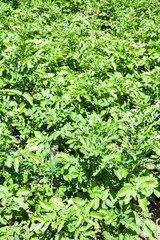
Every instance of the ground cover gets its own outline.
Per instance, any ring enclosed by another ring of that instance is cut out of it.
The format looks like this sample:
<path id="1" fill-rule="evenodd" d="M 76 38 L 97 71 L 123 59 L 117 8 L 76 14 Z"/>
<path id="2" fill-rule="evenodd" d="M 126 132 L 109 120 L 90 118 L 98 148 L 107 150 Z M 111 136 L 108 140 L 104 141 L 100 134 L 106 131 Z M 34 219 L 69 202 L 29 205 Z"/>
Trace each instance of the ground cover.
<path id="1" fill-rule="evenodd" d="M 57 240 L 78 239 L 84 240 L 91 239 L 118 239 L 122 240 L 139 239 L 159 239 L 157 227 L 160 216 L 159 209 L 160 185 L 159 187 L 160 157 L 160 26 L 160 4 L 158 0 L 143 1 L 109 0 L 91 0 L 60 1 L 24 0 L 10 1 L 0 0 L 0 136 L 0 239 L 5 240 L 34 239 L 53 239 Z"/>

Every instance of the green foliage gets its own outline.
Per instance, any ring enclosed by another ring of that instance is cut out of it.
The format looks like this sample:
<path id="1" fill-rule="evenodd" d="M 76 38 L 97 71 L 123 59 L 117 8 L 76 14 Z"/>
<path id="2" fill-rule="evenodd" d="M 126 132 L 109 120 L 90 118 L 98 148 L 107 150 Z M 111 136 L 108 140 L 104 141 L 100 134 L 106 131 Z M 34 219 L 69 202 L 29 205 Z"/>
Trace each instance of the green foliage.
<path id="1" fill-rule="evenodd" d="M 95 239 L 157 239 L 158 200 L 160 196 L 159 176 L 160 168 L 160 66 L 160 40 L 159 15 L 160 5 L 158 0 L 147 1 L 143 0 L 130 1 L 122 0 L 94 1 L 72 0 L 55 1 L 47 0 L 19 0 L 13 1 L 0 0 L 0 144 L 0 239 L 16 240 L 27 239 L 57 240 L 78 239 L 82 240 Z M 59 151 L 50 151 L 53 145 L 59 145 Z"/>

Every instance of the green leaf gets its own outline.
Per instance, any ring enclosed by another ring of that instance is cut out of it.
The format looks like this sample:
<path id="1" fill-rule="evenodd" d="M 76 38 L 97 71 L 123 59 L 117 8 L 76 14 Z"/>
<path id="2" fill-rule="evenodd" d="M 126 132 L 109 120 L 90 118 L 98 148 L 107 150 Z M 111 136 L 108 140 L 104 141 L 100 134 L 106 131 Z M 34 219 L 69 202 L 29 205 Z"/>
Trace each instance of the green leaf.
<path id="1" fill-rule="evenodd" d="M 130 183 L 127 184 L 127 182 L 124 186 L 125 187 L 123 187 L 118 191 L 117 196 L 119 197 L 123 197 L 127 195 L 129 190 L 132 188 L 132 184 L 128 184 Z"/>
<path id="2" fill-rule="evenodd" d="M 1 223 L 0 240 L 13 239 L 35 240 L 44 239 L 67 240 L 71 239 L 84 240 L 93 239 L 126 240 L 147 239 L 139 230 L 144 222 L 147 230 L 156 238 L 154 221 L 151 217 L 153 213 L 158 213 L 158 206 L 160 171 L 159 157 L 160 153 L 160 53 L 159 0 L 150 1 L 92 0 L 85 1 L 77 0 L 50 1 L 36 0 L 27 1 L 21 0 L 12 1 L 2 0 L 0 4 L 0 115 L 0 199 Z M 60 147 L 55 156 L 50 149 L 54 144 Z M 152 222 L 146 220 L 151 218 Z M 149 240 L 153 238 L 148 236 Z"/>
<path id="3" fill-rule="evenodd" d="M 64 208 L 64 205 L 62 199 L 59 197 L 52 197 L 50 200 L 50 202 L 53 207 L 56 211 L 60 211 L 59 210 Z"/>
<path id="4" fill-rule="evenodd" d="M 124 202 L 126 204 L 128 204 L 132 198 L 132 191 L 127 191 L 129 192 L 125 195 Z"/>
<path id="5" fill-rule="evenodd" d="M 82 223 L 83 225 L 83 217 L 81 215 L 76 222 L 75 226 L 76 226 L 77 229 Z"/>
<path id="6" fill-rule="evenodd" d="M 36 223 L 38 224 L 32 223 L 32 224 L 30 228 L 30 231 L 35 231 L 35 232 L 40 230 L 40 228 L 41 230 L 44 224 L 44 222 L 40 222 L 42 223 Z"/>
<path id="7" fill-rule="evenodd" d="M 93 231 L 84 231 L 83 236 L 94 236 L 95 234 L 95 232 Z"/>
<path id="8" fill-rule="evenodd" d="M 158 184 L 157 180 L 155 179 L 151 180 L 150 180 L 142 182 L 139 186 L 141 188 L 148 188 L 148 187 L 152 188 L 156 188 Z"/>
<path id="9" fill-rule="evenodd" d="M 102 235 L 106 238 L 104 239 L 108 239 L 113 240 L 113 239 L 109 232 L 105 231 L 103 231 Z"/>
<path id="10" fill-rule="evenodd" d="M 154 188 L 149 188 L 151 187 L 147 188 L 143 188 L 141 189 L 141 193 L 147 197 L 152 195 L 152 194 L 154 190 Z"/>
<path id="11" fill-rule="evenodd" d="M 48 226 L 52 223 L 48 222 L 50 223 L 46 223 L 41 229 L 42 232 L 44 232 L 50 227 Z"/>
<path id="12" fill-rule="evenodd" d="M 155 223 L 150 219 L 148 219 L 145 221 L 145 225 L 148 226 L 149 229 L 154 233 L 156 233 L 157 229 L 157 227 Z"/>
<path id="13" fill-rule="evenodd" d="M 74 239 L 77 240 L 78 240 L 79 234 L 80 234 L 79 231 L 75 231 L 74 235 Z"/>
<path id="14" fill-rule="evenodd" d="M 127 178 L 126 177 L 128 174 L 128 170 L 125 168 L 120 168 L 116 170 L 114 170 L 115 175 L 118 177 L 119 181 L 120 180 L 123 178 Z"/>
<path id="15" fill-rule="evenodd" d="M 78 171 L 77 171 L 76 167 L 72 166 L 69 168 L 69 174 L 70 180 L 78 177 L 79 175 Z"/>
<path id="16" fill-rule="evenodd" d="M 143 233 L 145 233 L 148 237 L 152 237 L 152 233 L 146 224 L 144 223 L 142 226 Z"/>
<path id="17" fill-rule="evenodd" d="M 15 158 L 14 163 L 14 168 L 17 173 L 19 172 L 19 158 Z"/>
<path id="18" fill-rule="evenodd" d="M 80 227 L 79 230 L 84 233 L 85 232 L 90 228 L 91 228 L 91 225 L 89 223 L 88 225 Z"/>
<path id="19" fill-rule="evenodd" d="M 44 136 L 43 135 L 40 131 L 34 131 L 35 137 L 36 137 L 41 140 L 42 140 Z"/>
<path id="20" fill-rule="evenodd" d="M 17 205 L 18 203 L 18 206 L 22 208 L 27 209 L 29 205 L 27 204 L 29 203 L 24 203 L 24 199 L 19 197 L 19 198 L 14 197 L 13 200 L 16 204 Z"/>
<path id="21" fill-rule="evenodd" d="M 0 92 L 7 92 L 8 94 L 15 95 L 22 95 L 22 94 L 19 90 L 9 89 L 3 89 L 5 90 L 0 90 Z"/>
<path id="22" fill-rule="evenodd" d="M 60 232 L 64 226 L 64 222 L 63 222 L 58 226 L 57 231 L 58 232 Z"/>
<path id="23" fill-rule="evenodd" d="M 130 225 L 129 223 L 129 228 L 134 231 L 138 234 L 142 233 L 141 232 L 141 231 L 140 227 L 135 223 L 131 223 Z"/>
<path id="24" fill-rule="evenodd" d="M 35 232 L 41 230 L 44 224 L 45 223 L 38 223 L 40 224 L 36 224 L 34 228 L 34 230 Z"/>
<path id="25" fill-rule="evenodd" d="M 140 208 L 144 211 L 148 211 L 147 204 L 147 199 L 144 195 L 140 194 L 138 194 L 137 197 L 138 197 L 138 201 Z"/>
<path id="26" fill-rule="evenodd" d="M 158 199 L 159 198 L 160 198 L 160 186 L 154 189 L 154 193 Z"/>
<path id="27" fill-rule="evenodd" d="M 15 233 L 14 240 L 20 240 L 19 236 L 16 234 Z"/>
<path id="28" fill-rule="evenodd" d="M 77 204 L 78 205 L 84 206 L 85 204 L 85 200 L 81 199 L 83 198 L 76 197 L 74 199 L 73 197 L 73 202 Z"/>
<path id="29" fill-rule="evenodd" d="M 93 206 L 93 201 L 91 201 L 85 205 L 84 208 L 84 213 L 88 213 Z"/>
<path id="30" fill-rule="evenodd" d="M 116 216 L 114 212 L 112 211 L 108 211 L 108 213 L 104 216 L 105 222 L 105 224 L 109 225 L 109 224 L 113 223 L 116 218 Z"/>
<path id="31" fill-rule="evenodd" d="M 90 216 L 96 219 L 100 219 L 100 220 L 104 219 L 104 218 L 103 214 L 102 214 L 98 212 L 92 211 L 90 214 Z"/>
<path id="32" fill-rule="evenodd" d="M 32 152 L 29 152 L 27 155 L 28 157 L 34 160 L 36 164 L 39 164 L 40 162 L 40 160 L 38 156 Z"/>
<path id="33" fill-rule="evenodd" d="M 18 196 L 28 196 L 31 192 L 27 190 L 23 189 L 21 189 L 15 194 Z"/>
<path id="34" fill-rule="evenodd" d="M 115 62 L 112 62 L 112 65 L 115 71 L 116 71 L 116 69 L 117 67 Z"/>
<path id="35" fill-rule="evenodd" d="M 12 163 L 13 159 L 10 157 L 9 156 L 5 162 L 5 166 L 9 167 L 10 169 L 12 167 Z"/>
<path id="36" fill-rule="evenodd" d="M 107 199 L 105 202 L 107 206 L 111 207 L 109 208 L 114 208 L 114 204 L 111 200 Z"/>
<path id="37" fill-rule="evenodd" d="M 93 200 L 93 209 L 96 210 L 97 210 L 100 204 L 100 199 L 97 197 L 96 196 Z"/>
<path id="38" fill-rule="evenodd" d="M 4 186 L 0 186 L 0 199 L 3 198 L 5 198 L 10 197 L 11 193 L 9 191 L 8 187 Z"/>
<path id="39" fill-rule="evenodd" d="M 33 97 L 28 93 L 26 91 L 23 95 L 24 98 L 32 105 L 33 105 Z"/>
<path id="40" fill-rule="evenodd" d="M 53 205 L 49 203 L 42 201 L 41 200 L 40 205 L 41 207 L 46 210 L 53 211 Z"/>

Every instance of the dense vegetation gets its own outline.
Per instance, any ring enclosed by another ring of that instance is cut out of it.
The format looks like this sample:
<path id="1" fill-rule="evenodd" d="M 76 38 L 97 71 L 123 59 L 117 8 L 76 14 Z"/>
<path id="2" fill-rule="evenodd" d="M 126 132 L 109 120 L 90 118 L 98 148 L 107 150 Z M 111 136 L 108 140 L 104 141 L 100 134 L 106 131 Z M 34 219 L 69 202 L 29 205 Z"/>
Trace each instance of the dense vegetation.
<path id="1" fill-rule="evenodd" d="M 58 0 L 51 1 L 47 0 L 0 0 L 0 144 L 0 240 L 7 240 L 35 239 L 48 240 L 52 239 L 59 240 L 118 239 L 122 240 L 151 239 L 160 239 L 156 233 L 159 216 L 160 178 L 160 65 L 160 2 L 156 0 Z M 58 146 L 58 151 L 51 150 L 52 146 Z"/>

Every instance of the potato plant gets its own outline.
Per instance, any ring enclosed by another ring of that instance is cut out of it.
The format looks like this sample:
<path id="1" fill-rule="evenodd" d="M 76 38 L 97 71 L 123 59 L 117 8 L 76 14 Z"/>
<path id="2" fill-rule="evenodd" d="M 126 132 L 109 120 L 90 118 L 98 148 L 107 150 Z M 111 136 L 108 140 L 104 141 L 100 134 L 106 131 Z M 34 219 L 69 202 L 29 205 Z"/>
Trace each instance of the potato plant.
<path id="1" fill-rule="evenodd" d="M 0 240 L 84 240 L 97 239 L 116 240 L 160 239 L 157 227 L 159 223 L 160 171 L 160 31 L 160 4 L 158 0 L 107 0 L 61 0 L 45 0 L 0 0 L 0 144 Z"/>

